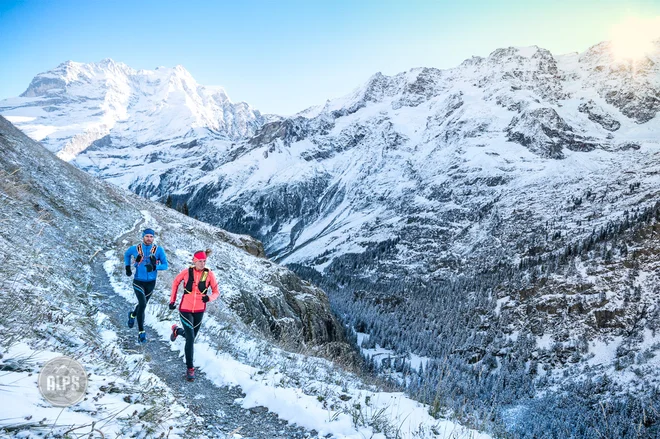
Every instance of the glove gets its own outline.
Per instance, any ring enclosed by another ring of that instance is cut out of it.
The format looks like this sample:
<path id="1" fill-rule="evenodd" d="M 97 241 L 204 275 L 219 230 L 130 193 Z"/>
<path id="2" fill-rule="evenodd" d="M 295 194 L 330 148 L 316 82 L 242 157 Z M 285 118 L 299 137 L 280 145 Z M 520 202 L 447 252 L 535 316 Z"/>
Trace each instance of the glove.
<path id="1" fill-rule="evenodd" d="M 205 303 L 209 302 L 210 299 L 208 295 L 204 294 L 202 297 L 202 301 Z"/>
<path id="2" fill-rule="evenodd" d="M 155 270 L 155 269 L 154 265 L 151 264 L 147 264 L 146 267 L 147 272 L 151 272 Z"/>
<path id="3" fill-rule="evenodd" d="M 154 255 L 150 255 L 150 258 L 149 258 L 151 265 L 154 265 L 152 266 L 156 267 L 157 263 L 156 257 Z"/>
<path id="4" fill-rule="evenodd" d="M 126 276 L 130 276 L 132 275 L 132 271 L 130 265 L 126 265 L 125 268 Z"/>
<path id="5" fill-rule="evenodd" d="M 176 304 L 173 302 L 174 303 L 169 303 L 169 305 L 168 305 L 170 310 L 174 310 L 176 308 Z"/>

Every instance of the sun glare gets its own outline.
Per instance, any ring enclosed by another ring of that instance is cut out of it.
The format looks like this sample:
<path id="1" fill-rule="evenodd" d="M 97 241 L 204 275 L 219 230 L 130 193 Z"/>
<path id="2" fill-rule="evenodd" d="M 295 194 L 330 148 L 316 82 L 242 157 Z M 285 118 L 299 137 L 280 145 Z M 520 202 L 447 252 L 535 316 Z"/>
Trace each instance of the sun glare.
<path id="1" fill-rule="evenodd" d="M 611 33 L 612 44 L 611 49 L 615 58 L 619 60 L 639 60 L 654 50 L 653 40 L 660 38 L 660 16 L 653 19 L 629 18 L 618 24 L 613 27 Z"/>

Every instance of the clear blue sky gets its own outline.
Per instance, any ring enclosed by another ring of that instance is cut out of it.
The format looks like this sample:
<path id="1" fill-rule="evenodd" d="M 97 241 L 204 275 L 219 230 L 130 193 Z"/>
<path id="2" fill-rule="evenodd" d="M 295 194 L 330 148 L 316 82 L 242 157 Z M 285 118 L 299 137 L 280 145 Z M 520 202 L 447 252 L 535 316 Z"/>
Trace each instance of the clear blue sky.
<path id="1" fill-rule="evenodd" d="M 262 1 L 106 1 L 12 1 L 0 0 L 0 99 L 21 94 L 36 74 L 51 69 L 64 61 L 95 62 L 108 57 L 137 69 L 183 65 L 201 85 L 223 85 L 232 101 L 245 101 L 265 113 L 289 114 L 348 93 L 378 71 L 390 75 L 419 66 L 445 68 L 454 66 L 473 55 L 485 56 L 498 47 L 537 45 L 558 54 L 583 50 L 610 37 L 610 28 L 630 16 L 660 17 L 660 0 L 542 0 L 368 1 L 353 0 L 295 1 L 284 0 Z"/>

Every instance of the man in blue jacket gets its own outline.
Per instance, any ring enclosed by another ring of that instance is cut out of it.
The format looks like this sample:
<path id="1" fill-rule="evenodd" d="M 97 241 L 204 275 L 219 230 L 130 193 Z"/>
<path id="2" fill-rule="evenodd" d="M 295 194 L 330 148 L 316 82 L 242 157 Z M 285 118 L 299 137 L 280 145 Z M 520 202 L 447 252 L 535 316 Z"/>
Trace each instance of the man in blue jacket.
<path id="1" fill-rule="evenodd" d="M 128 327 L 133 328 L 136 318 L 138 323 L 138 341 L 142 343 L 146 342 L 146 334 L 144 330 L 144 318 L 146 306 L 150 298 L 155 286 L 157 275 L 157 271 L 168 269 L 168 263 L 164 250 L 160 247 L 154 244 L 154 237 L 155 233 L 153 229 L 147 228 L 142 232 L 143 242 L 130 247 L 124 254 L 125 271 L 127 276 L 132 276 L 131 265 L 135 266 L 135 274 L 133 282 L 134 291 L 138 300 L 138 304 L 134 310 L 129 312 L 128 321 Z"/>

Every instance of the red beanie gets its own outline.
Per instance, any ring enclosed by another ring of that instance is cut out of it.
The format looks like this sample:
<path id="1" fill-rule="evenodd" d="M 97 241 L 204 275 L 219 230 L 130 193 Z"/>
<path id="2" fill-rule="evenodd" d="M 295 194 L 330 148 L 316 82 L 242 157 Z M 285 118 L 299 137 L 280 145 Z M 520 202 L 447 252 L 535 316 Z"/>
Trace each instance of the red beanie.
<path id="1" fill-rule="evenodd" d="M 205 252 L 203 251 L 199 251 L 193 254 L 193 260 L 206 260 L 207 258 L 207 256 Z"/>

